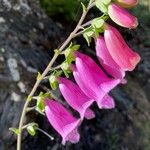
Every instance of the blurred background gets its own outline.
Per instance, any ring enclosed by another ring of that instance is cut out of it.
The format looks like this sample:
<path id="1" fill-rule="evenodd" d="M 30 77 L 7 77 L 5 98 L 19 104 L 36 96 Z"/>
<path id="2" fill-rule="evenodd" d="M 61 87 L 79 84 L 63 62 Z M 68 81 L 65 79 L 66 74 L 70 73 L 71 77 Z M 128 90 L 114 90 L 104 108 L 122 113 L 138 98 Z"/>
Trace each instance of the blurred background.
<path id="1" fill-rule="evenodd" d="M 53 55 L 53 50 L 59 46 L 66 38 L 75 26 L 80 16 L 82 10 L 80 4 L 81 0 L 0 0 L 0 131 L 0 150 L 16 150 L 16 136 L 12 134 L 9 130 L 10 127 L 17 127 L 24 102 L 27 95 L 30 91 L 34 83 L 38 71 L 43 71 L 46 66 Z M 28 135 L 26 131 L 23 133 L 22 150 L 150 150 L 150 0 L 139 0 L 139 5 L 129 11 L 139 18 L 139 25 L 137 29 L 133 30 L 124 29 L 119 27 L 118 28 L 130 46 L 141 55 L 142 59 L 140 63 L 134 71 L 127 73 L 126 79 L 129 81 L 126 85 L 121 85 L 114 89 L 110 94 L 115 98 L 116 104 L 116 108 L 112 110 L 99 110 L 96 105 L 92 106 L 96 113 L 96 118 L 90 121 L 85 120 L 79 129 L 81 134 L 81 139 L 79 143 L 74 145 L 69 143 L 65 146 L 61 146 L 61 138 L 48 123 L 46 118 L 34 111 L 27 114 L 26 121 L 28 122 L 32 121 L 37 122 L 42 129 L 46 131 L 55 138 L 53 142 L 39 131 L 34 138 Z M 95 58 L 95 52 L 94 43 L 91 44 L 91 48 L 86 46 L 86 42 L 81 35 L 73 42 L 81 44 L 81 51 Z M 100 12 L 95 9 L 87 15 L 87 20 L 91 19 L 95 16 L 99 16 Z M 49 87 L 49 83 L 42 83 L 37 92 L 47 90 Z M 60 98 L 59 92 L 57 90 L 53 93 Z M 63 58 L 59 58 L 55 64 L 60 63 Z M 109 19 L 109 23 L 114 24 Z M 87 0 L 83 0 L 82 2 L 87 2 Z"/>

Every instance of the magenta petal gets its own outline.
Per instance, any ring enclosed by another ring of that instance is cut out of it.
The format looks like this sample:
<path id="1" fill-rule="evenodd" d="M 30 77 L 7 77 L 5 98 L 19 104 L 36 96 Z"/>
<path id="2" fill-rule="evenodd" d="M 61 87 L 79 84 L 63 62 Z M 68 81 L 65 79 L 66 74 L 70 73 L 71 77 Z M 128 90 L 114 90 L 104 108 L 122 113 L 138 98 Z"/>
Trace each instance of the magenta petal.
<path id="1" fill-rule="evenodd" d="M 84 117 L 89 120 L 90 119 L 96 118 L 95 117 L 95 113 L 89 108 L 94 101 L 95 100 L 84 103 L 84 105 L 81 111 L 80 112 L 81 119 L 83 120 Z"/>
<path id="2" fill-rule="evenodd" d="M 113 59 L 110 54 L 108 50 L 103 36 L 99 36 L 101 37 L 97 38 L 96 43 L 96 54 L 100 63 L 108 73 L 109 74 L 115 78 L 122 79 L 124 78 L 125 74 L 125 73 Z"/>
<path id="3" fill-rule="evenodd" d="M 112 90 L 115 86 L 116 88 L 116 84 L 117 86 L 120 82 L 120 79 L 113 79 L 106 82 L 102 83 L 101 84 L 100 86 L 103 91 L 107 93 L 111 91 L 109 90 Z"/>
<path id="4" fill-rule="evenodd" d="M 108 92 L 112 89 L 119 83 L 120 83 L 120 79 L 114 79 L 108 78 L 96 64 L 96 68 L 95 66 L 95 62 L 91 59 L 87 59 L 85 58 L 89 56 L 83 57 L 84 54 L 81 55 L 83 56 L 78 57 L 78 55 L 76 55 L 76 60 L 75 62 L 76 66 L 72 67 L 73 69 L 73 74 L 76 81 L 79 86 L 86 95 L 92 99 L 93 99 L 96 101 L 100 101 L 106 96 Z M 97 70 L 94 69 L 97 68 Z M 90 65 L 89 63 L 90 61 Z M 101 71 L 98 71 L 99 70 Z"/>
<path id="5" fill-rule="evenodd" d="M 77 71 L 74 71 L 74 75 L 75 79 L 79 86 L 85 94 L 89 96 L 89 97 L 93 99 L 97 99 L 97 97 L 102 97 L 119 83 L 120 80 L 116 79 L 112 79 L 108 78 L 102 70 L 97 66 L 93 60 L 90 60 L 91 63 L 93 63 L 93 65 L 89 65 L 88 59 L 81 57 L 76 57 L 76 65 Z M 109 87 L 109 90 L 106 91 L 105 88 L 103 91 L 102 87 L 106 86 L 105 85 Z"/>
<path id="6" fill-rule="evenodd" d="M 93 69 L 95 73 L 99 75 L 101 75 L 101 79 L 99 79 L 100 82 L 103 78 L 103 81 L 108 79 L 107 75 L 106 75 L 100 67 L 96 64 L 94 60 L 87 55 L 83 54 L 79 52 L 75 52 L 75 55 L 77 59 L 76 60 L 76 64 L 78 68 L 79 66 L 82 67 L 82 63 L 81 65 L 80 63 L 78 67 L 77 63 L 79 63 L 77 61 L 78 57 L 80 61 L 81 59 L 90 70 L 91 68 L 93 72 Z"/>
<path id="7" fill-rule="evenodd" d="M 140 56 L 138 54 L 128 47 L 127 43 L 126 43 L 121 35 L 117 29 L 107 24 L 106 26 L 105 24 L 105 29 L 104 36 L 106 44 L 107 47 L 110 54 L 113 59 L 120 67 L 123 71 L 132 71 L 136 66 L 139 62 L 140 60 Z"/>
<path id="8" fill-rule="evenodd" d="M 125 9 L 116 4 L 113 3 L 109 5 L 108 8 L 108 13 L 110 17 L 114 22 L 123 27 L 130 28 L 130 29 L 132 28 L 136 28 L 138 26 L 138 22 L 136 17 L 132 15 Z"/>
<path id="9" fill-rule="evenodd" d="M 66 100 L 69 105 L 80 113 L 81 119 L 85 118 L 84 117 L 84 113 L 85 113 L 89 110 L 91 109 L 88 109 L 92 103 L 95 101 L 86 96 L 76 84 L 69 80 L 65 78 L 60 77 L 58 78 L 59 82 L 59 87 L 61 92 L 63 96 Z M 88 118 L 89 120 L 89 117 Z"/>
<path id="10" fill-rule="evenodd" d="M 100 109 L 111 109 L 115 107 L 115 103 L 113 98 L 111 96 L 107 95 L 101 100 L 100 100 L 97 102 Z"/>
<path id="11" fill-rule="evenodd" d="M 67 140 L 73 143 L 77 143 L 79 141 L 80 137 L 79 133 L 77 132 L 77 128 L 81 122 L 79 118 L 78 120 L 71 115 L 59 102 L 52 100 L 46 99 L 45 101 L 46 105 L 45 110 L 46 115 L 50 123 L 54 128 L 62 137 L 62 144 L 65 144 Z"/>
<path id="12" fill-rule="evenodd" d="M 71 143 L 75 143 L 79 142 L 80 138 L 80 135 L 77 130 L 77 126 L 79 126 L 81 122 L 79 121 L 81 120 L 78 120 L 72 123 L 67 125 L 63 128 L 64 132 L 67 131 L 68 133 L 68 134 L 63 136 L 62 144 L 65 145 L 67 141 L 70 141 Z"/>
<path id="13" fill-rule="evenodd" d="M 87 71 L 85 67 L 86 72 L 84 73 L 80 72 L 80 74 L 77 69 L 74 69 L 73 74 L 75 79 L 77 83 L 81 89 L 86 95 L 92 99 L 95 99 L 93 100 L 97 99 L 97 94 L 98 94 L 100 95 L 102 91 L 100 90 L 99 89 L 98 84 L 96 84 L 95 80 L 93 84 L 93 79 L 94 79 L 92 75 L 92 73 L 91 75 L 88 71 L 87 73 L 88 69 Z M 100 96 L 103 97 L 103 94 Z M 82 71 L 84 71 L 83 69 Z"/>

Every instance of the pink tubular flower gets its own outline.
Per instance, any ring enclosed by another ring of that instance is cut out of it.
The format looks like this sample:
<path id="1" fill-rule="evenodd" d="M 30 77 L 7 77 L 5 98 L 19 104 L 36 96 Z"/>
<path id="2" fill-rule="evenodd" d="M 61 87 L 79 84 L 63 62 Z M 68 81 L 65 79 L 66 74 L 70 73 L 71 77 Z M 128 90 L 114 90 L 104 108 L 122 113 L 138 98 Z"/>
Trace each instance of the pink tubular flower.
<path id="1" fill-rule="evenodd" d="M 110 17 L 114 22 L 123 27 L 130 28 L 130 29 L 135 28 L 138 26 L 138 22 L 136 17 L 132 15 L 125 9 L 117 5 L 118 4 L 111 3 L 108 7 L 108 13 Z"/>
<path id="2" fill-rule="evenodd" d="M 132 71 L 136 66 L 139 62 L 140 60 L 140 56 L 138 54 L 128 47 L 128 46 L 121 35 L 117 29 L 107 24 L 106 24 L 104 28 L 105 28 L 104 35 L 105 40 L 107 48 L 110 54 L 113 59 L 120 67 L 123 71 Z"/>
<path id="3" fill-rule="evenodd" d="M 129 8 L 134 6 L 137 5 L 138 1 L 139 0 L 115 0 L 116 3 L 121 6 L 125 8 Z"/>
<path id="4" fill-rule="evenodd" d="M 61 104 L 56 101 L 48 99 L 45 100 L 46 105 L 45 110 L 46 115 L 50 123 L 54 128 L 62 137 L 62 143 L 64 146 L 66 142 L 69 141 L 73 143 L 77 143 L 79 141 L 80 137 L 79 132 L 78 134 L 77 127 L 78 127 L 80 123 L 80 119 L 78 119 L 78 120 L 71 115 Z"/>
<path id="5" fill-rule="evenodd" d="M 95 117 L 95 115 L 93 111 L 89 108 L 90 106 L 90 105 L 95 101 L 86 96 L 76 84 L 69 80 L 65 78 L 59 77 L 58 79 L 59 83 L 59 87 L 62 94 L 70 106 L 79 112 L 81 119 L 83 120 L 84 117 L 88 119 L 91 119 Z"/>
<path id="6" fill-rule="evenodd" d="M 116 86 L 120 81 L 119 79 L 111 79 L 106 76 L 106 75 L 96 63 L 88 56 L 78 52 L 75 53 L 76 59 L 75 64 L 77 65 L 73 67 L 73 74 L 76 81 L 79 86 L 86 95 L 92 99 L 94 99 L 98 104 L 99 108 L 110 109 L 115 107 L 113 99 L 109 96 L 108 97 L 108 92 Z"/>
<path id="7" fill-rule="evenodd" d="M 113 59 L 110 54 L 106 46 L 106 44 L 103 36 L 98 36 L 100 37 L 96 39 L 96 54 L 100 63 L 108 73 L 109 74 L 115 78 L 117 79 L 121 79 L 122 81 L 123 77 L 124 79 L 125 73 Z"/>

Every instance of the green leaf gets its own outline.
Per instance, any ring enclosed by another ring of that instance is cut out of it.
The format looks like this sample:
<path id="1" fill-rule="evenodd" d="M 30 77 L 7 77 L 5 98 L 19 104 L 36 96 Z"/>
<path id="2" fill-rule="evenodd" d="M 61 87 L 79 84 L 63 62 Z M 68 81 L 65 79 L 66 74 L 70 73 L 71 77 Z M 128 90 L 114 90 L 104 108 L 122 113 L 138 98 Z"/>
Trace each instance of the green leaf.
<path id="1" fill-rule="evenodd" d="M 28 133 L 32 136 L 34 136 L 36 133 L 36 127 L 38 127 L 38 124 L 36 123 L 30 123 L 29 125 L 28 123 L 27 129 Z"/>
<path id="2" fill-rule="evenodd" d="M 19 129 L 15 128 L 9 128 L 10 132 L 11 131 L 17 135 L 19 134 Z"/>
<path id="3" fill-rule="evenodd" d="M 42 75 L 40 74 L 42 73 L 38 72 L 37 79 L 37 80 L 41 80 Z"/>
<path id="4" fill-rule="evenodd" d="M 84 12 L 88 11 L 87 10 L 86 6 L 81 2 L 82 7 L 83 11 Z"/>
<path id="5" fill-rule="evenodd" d="M 107 11 L 107 7 L 105 3 L 104 3 L 100 0 L 96 0 L 96 7 L 101 11 L 104 13 L 108 12 Z"/>

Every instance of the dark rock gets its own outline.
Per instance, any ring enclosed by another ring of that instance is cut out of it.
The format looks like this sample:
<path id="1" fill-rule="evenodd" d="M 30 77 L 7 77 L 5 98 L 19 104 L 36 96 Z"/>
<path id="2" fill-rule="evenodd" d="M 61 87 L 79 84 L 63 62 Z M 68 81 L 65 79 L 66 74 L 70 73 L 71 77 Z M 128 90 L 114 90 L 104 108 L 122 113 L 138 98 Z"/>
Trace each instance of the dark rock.
<path id="1" fill-rule="evenodd" d="M 11 1 L 2 1 L 3 5 L 7 7 L 10 2 L 10 8 L 6 10 L 5 7 L 1 8 L 0 13 L 0 127 L 1 131 L 0 138 L 0 149 L 11 149 L 15 148 L 16 136 L 13 136 L 9 129 L 11 127 L 17 127 L 24 102 L 26 97 L 35 81 L 36 76 L 38 71 L 44 70 L 44 69 L 53 55 L 53 49 L 59 45 L 62 40 L 63 30 L 58 26 L 50 19 L 48 19 L 38 5 L 32 1 L 24 2 L 24 4 L 28 4 L 28 8 L 30 9 L 29 13 L 24 13 L 21 9 L 15 10 L 16 5 L 23 7 L 19 3 Z"/>
<path id="2" fill-rule="evenodd" d="M 39 6 L 37 0 L 24 0 L 19 2 L 15 0 L 7 1 L 2 0 L 0 3 L 0 23 L 0 127 L 1 131 L 0 138 L 0 150 L 16 150 L 16 137 L 7 129 L 10 127 L 17 127 L 20 116 L 25 99 L 34 84 L 37 73 L 37 71 L 43 71 L 53 54 L 53 49 L 57 48 L 64 39 L 65 29 L 62 29 L 61 25 L 55 23 L 45 15 Z M 149 55 L 150 44 L 144 42 L 148 37 L 149 39 L 148 29 L 141 26 L 136 31 L 124 31 L 129 44 L 140 53 L 142 57 L 142 61 L 133 73 L 128 73 L 127 77 L 128 83 L 120 86 L 113 90 L 111 94 L 116 101 L 116 108 L 112 110 L 99 110 L 95 103 L 92 107 L 96 114 L 96 118 L 89 121 L 85 119 L 79 129 L 81 134 L 81 138 L 80 142 L 74 145 L 69 143 L 65 146 L 61 146 L 61 138 L 49 124 L 46 118 L 33 111 L 27 115 L 26 121 L 33 120 L 39 124 L 39 127 L 46 131 L 55 138 L 53 141 L 38 131 L 36 137 L 31 137 L 25 130 L 24 132 L 22 144 L 22 150 L 134 150 L 146 150 L 150 149 L 150 105 L 149 94 L 150 88 L 149 84 L 150 80 Z M 94 52 L 89 49 L 87 50 L 86 46 L 83 46 L 83 52 L 86 48 L 86 53 L 93 55 Z M 56 91 L 56 96 L 61 97 Z M 78 42 L 83 43 L 83 40 Z"/>

